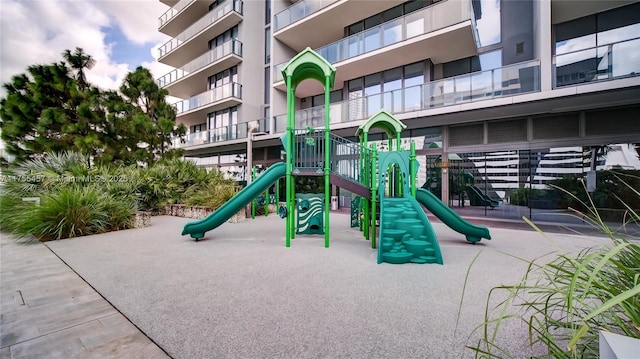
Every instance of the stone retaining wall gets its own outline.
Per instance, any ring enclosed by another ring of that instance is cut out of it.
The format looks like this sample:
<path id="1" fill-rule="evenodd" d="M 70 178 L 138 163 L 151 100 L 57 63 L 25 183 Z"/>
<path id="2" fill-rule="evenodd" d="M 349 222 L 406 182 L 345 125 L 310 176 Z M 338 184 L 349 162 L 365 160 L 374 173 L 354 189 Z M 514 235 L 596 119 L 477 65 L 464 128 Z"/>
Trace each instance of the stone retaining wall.
<path id="1" fill-rule="evenodd" d="M 165 206 L 165 214 L 168 215 L 186 218 L 201 219 L 206 217 L 213 212 L 212 208 L 204 206 L 192 206 L 176 204 Z M 246 217 L 244 208 L 237 213 L 228 220 L 228 222 L 233 223 L 237 223 L 245 220 L 245 216 Z"/>

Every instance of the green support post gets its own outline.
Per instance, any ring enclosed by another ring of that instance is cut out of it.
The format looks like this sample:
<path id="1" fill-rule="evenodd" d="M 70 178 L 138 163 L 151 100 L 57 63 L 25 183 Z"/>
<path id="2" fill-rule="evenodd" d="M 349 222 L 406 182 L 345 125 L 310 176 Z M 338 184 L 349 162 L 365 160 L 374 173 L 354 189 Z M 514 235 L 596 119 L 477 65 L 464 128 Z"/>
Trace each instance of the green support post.
<path id="1" fill-rule="evenodd" d="M 255 219 L 256 210 L 256 206 L 257 202 L 255 198 L 252 201 L 251 211 L 252 213 L 252 219 Z M 256 176 L 256 167 L 254 166 L 252 166 L 252 181 L 255 180 Z"/>
<path id="2" fill-rule="evenodd" d="M 325 198 L 325 219 L 324 223 L 325 245 L 324 243 L 325 248 L 329 248 L 329 227 L 330 205 L 331 186 L 330 183 L 330 164 L 331 156 L 330 133 L 330 97 L 331 79 L 329 76 L 325 76 L 325 130 L 324 137 L 325 157 L 324 166 Z"/>
<path id="3" fill-rule="evenodd" d="M 415 142 L 411 142 L 410 149 L 410 184 L 411 196 L 416 199 L 416 182 L 417 168 L 416 151 Z"/>
<path id="4" fill-rule="evenodd" d="M 291 109 L 293 104 L 293 90 L 291 87 L 291 76 L 286 76 L 287 90 L 287 116 L 286 135 L 287 140 L 285 152 L 286 152 L 286 203 L 285 207 L 287 210 L 287 215 L 285 218 L 285 223 L 286 227 L 285 232 L 285 246 L 290 248 L 291 234 L 291 223 L 293 220 L 293 213 L 290 204 L 292 203 L 291 192 L 292 183 L 293 145 L 294 138 L 293 135 L 293 127 L 292 125 L 295 114 Z"/>
<path id="5" fill-rule="evenodd" d="M 269 201 L 270 197 L 269 193 L 269 189 L 268 187 L 265 191 L 265 217 L 267 217 L 269 213 Z"/>
<path id="6" fill-rule="evenodd" d="M 371 193 L 372 213 L 371 223 L 372 227 L 371 236 L 371 248 L 376 250 L 376 234 L 377 200 L 378 181 L 377 160 L 377 151 L 372 143 L 371 147 L 372 155 L 372 163 L 371 167 L 372 179 L 372 189 Z"/>
<path id="7" fill-rule="evenodd" d="M 362 220 L 363 224 L 364 234 L 366 240 L 370 240 L 370 223 L 371 225 L 370 207 L 371 203 L 369 199 L 362 198 L 362 204 L 361 208 L 364 208 L 364 219 Z M 363 162 L 364 162 L 364 170 L 365 174 L 364 183 L 366 186 L 370 186 L 369 164 L 367 164 L 367 158 L 365 158 Z M 363 152 L 367 152 L 366 151 L 368 144 L 368 133 L 365 132 L 363 136 Z"/>

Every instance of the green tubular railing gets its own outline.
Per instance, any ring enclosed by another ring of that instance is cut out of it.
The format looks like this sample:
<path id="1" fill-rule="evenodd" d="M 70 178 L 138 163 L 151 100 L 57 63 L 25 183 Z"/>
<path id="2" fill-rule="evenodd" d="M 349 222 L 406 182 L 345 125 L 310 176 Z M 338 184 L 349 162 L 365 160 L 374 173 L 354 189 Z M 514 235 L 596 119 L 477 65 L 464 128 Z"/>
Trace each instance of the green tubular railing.
<path id="1" fill-rule="evenodd" d="M 352 181 L 366 185 L 365 176 L 362 166 L 366 166 L 370 162 L 367 160 L 361 162 L 361 158 L 370 159 L 369 149 L 362 149 L 360 145 L 356 143 L 334 134 L 330 134 L 329 144 L 331 151 L 331 158 L 330 169 L 332 173 Z M 306 129 L 302 130 L 296 130 L 295 142 L 296 159 L 293 169 L 294 173 L 316 173 L 319 175 L 323 173 L 324 163 L 324 150 L 325 142 L 323 130 Z"/>

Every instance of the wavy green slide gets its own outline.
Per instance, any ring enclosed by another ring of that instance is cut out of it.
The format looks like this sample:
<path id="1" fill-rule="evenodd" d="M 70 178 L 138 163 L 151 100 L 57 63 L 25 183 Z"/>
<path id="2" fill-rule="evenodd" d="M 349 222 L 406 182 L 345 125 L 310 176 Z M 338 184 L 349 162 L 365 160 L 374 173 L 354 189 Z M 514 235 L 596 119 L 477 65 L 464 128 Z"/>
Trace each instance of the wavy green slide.
<path id="1" fill-rule="evenodd" d="M 182 231 L 182 235 L 190 234 L 192 238 L 199 239 L 203 237 L 206 232 L 216 228 L 225 222 L 273 184 L 277 180 L 286 175 L 286 164 L 282 161 L 271 166 L 251 183 L 207 217 L 201 220 L 187 223 Z"/>
<path id="2" fill-rule="evenodd" d="M 422 204 L 445 224 L 454 230 L 466 236 L 466 240 L 472 243 L 475 243 L 481 240 L 482 238 L 491 239 L 489 231 L 487 227 L 476 225 L 466 221 L 429 191 L 419 188 L 416 192 L 416 200 Z"/>

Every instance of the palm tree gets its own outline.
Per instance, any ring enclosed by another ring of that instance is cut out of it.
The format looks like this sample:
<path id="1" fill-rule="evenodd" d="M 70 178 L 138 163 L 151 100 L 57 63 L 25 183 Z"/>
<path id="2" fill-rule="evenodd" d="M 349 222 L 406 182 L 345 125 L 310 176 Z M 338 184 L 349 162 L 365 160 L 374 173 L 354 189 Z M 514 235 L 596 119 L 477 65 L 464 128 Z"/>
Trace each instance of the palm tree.
<path id="1" fill-rule="evenodd" d="M 63 52 L 63 56 L 66 61 L 71 68 L 76 71 L 76 79 L 81 90 L 85 90 L 88 85 L 84 71 L 86 69 L 90 70 L 95 66 L 96 60 L 90 55 L 86 54 L 82 48 L 76 47 L 75 52 L 72 52 L 68 49 Z"/>

